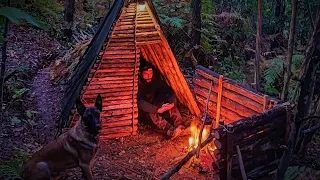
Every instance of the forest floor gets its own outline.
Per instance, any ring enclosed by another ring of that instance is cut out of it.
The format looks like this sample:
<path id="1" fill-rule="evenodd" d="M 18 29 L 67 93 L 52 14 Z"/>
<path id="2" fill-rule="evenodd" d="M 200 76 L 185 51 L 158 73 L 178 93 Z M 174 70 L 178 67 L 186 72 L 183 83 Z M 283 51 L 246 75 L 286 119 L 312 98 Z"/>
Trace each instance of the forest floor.
<path id="1" fill-rule="evenodd" d="M 53 140 L 54 133 L 56 132 L 56 121 L 60 112 L 60 102 L 63 95 L 65 85 L 61 84 L 56 86 L 52 85 L 50 78 L 51 68 L 50 64 L 58 57 L 63 55 L 65 49 L 58 41 L 44 33 L 28 27 L 12 27 L 13 35 L 9 38 L 8 51 L 8 72 L 19 69 L 23 66 L 27 69 L 24 76 L 19 76 L 17 81 L 23 81 L 28 91 L 16 102 L 8 102 L 4 121 L 0 122 L 0 160 L 6 160 L 13 154 L 14 150 L 21 149 L 30 154 L 36 151 L 44 145 Z M 182 137 L 172 140 L 167 140 L 160 134 L 148 128 L 140 128 L 138 134 L 134 136 L 111 140 L 101 144 L 97 155 L 94 160 L 93 171 L 95 179 L 157 179 L 179 161 L 187 154 L 188 137 Z M 318 173 L 320 169 L 320 136 L 318 133 L 308 147 L 307 155 L 294 162 L 301 166 L 307 166 L 314 169 L 312 173 Z M 212 173 L 198 173 L 198 167 L 193 167 L 194 163 L 190 161 L 177 173 L 173 177 L 173 179 L 212 179 Z M 80 169 L 76 168 L 63 175 L 61 179 L 78 179 L 82 176 Z M 25 112 L 29 110 L 37 112 L 31 119 Z M 14 117 L 23 120 L 20 122 L 13 122 Z"/>

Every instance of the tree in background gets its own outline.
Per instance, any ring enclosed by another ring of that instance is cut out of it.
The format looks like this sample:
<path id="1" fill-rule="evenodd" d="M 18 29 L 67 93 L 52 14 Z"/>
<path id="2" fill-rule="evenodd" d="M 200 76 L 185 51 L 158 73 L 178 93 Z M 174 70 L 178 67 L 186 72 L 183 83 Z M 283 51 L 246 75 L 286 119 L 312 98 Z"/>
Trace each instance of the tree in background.
<path id="1" fill-rule="evenodd" d="M 258 11 L 256 27 L 257 30 L 256 35 L 256 43 L 255 60 L 255 87 L 257 91 L 260 91 L 260 69 L 261 51 L 261 43 L 262 25 L 262 0 L 258 0 Z"/>
<path id="2" fill-rule="evenodd" d="M 292 10 L 290 27 L 290 31 L 288 45 L 287 57 L 285 66 L 284 83 L 281 95 L 281 99 L 284 101 L 287 101 L 288 97 L 288 92 L 291 76 L 292 54 L 293 56 L 294 42 L 295 33 L 296 25 L 295 27 L 296 22 L 297 6 L 297 0 L 292 0 Z"/>
<path id="3" fill-rule="evenodd" d="M 72 31 L 74 18 L 75 10 L 75 0 L 65 0 L 64 3 L 64 17 L 65 23 L 64 36 L 68 37 L 66 38 L 71 38 L 72 36 Z"/>

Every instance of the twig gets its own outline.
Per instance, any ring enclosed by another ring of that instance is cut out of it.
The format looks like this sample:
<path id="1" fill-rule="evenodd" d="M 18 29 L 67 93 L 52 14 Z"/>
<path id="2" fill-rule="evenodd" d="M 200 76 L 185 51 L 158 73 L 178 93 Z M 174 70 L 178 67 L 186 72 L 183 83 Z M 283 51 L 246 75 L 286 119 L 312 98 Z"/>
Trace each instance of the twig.
<path id="1" fill-rule="evenodd" d="M 320 129 L 320 124 L 316 125 L 303 131 L 304 136 L 305 135 L 312 132 L 317 131 L 315 130 Z"/>
<path id="2" fill-rule="evenodd" d="M 182 166 L 186 164 L 196 153 L 196 149 L 193 150 L 186 155 L 179 163 L 174 166 L 159 179 L 162 180 L 166 180 L 168 179 L 174 174 L 180 170 Z M 214 139 L 214 135 L 210 135 L 201 145 L 201 148 L 205 146 L 209 143 Z"/>
<path id="3" fill-rule="evenodd" d="M 299 120 L 299 122 L 302 122 L 307 120 L 319 118 L 320 120 L 320 116 L 314 115 L 316 116 L 309 116 L 305 118 Z"/>
<path id="4" fill-rule="evenodd" d="M 239 146 L 240 145 L 236 145 L 237 151 L 239 162 L 241 172 L 243 180 L 247 180 L 247 176 L 245 170 L 242 157 L 241 152 Z"/>
<path id="5" fill-rule="evenodd" d="M 198 138 L 198 145 L 197 149 L 196 158 L 199 158 L 200 148 L 202 137 L 202 136 L 204 125 L 206 121 L 208 112 L 208 105 L 211 93 L 212 87 L 213 82 L 211 80 L 210 88 L 208 94 L 208 96 L 206 104 L 205 112 L 202 124 Z"/>

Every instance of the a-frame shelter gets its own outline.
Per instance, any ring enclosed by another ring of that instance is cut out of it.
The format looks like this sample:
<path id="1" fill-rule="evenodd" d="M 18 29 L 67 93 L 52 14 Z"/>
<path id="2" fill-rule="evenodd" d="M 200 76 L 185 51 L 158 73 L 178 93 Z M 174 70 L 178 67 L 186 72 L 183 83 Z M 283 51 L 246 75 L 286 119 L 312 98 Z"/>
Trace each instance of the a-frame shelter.
<path id="1" fill-rule="evenodd" d="M 74 73 L 69 81 L 62 105 L 62 112 L 60 118 L 60 126 L 65 127 L 72 126 L 79 118 L 75 110 L 74 106 L 76 99 L 80 97 L 87 107 L 93 105 L 97 94 L 101 94 L 103 98 L 103 109 L 101 113 L 101 117 L 103 128 L 101 135 L 102 139 L 114 138 L 136 134 L 138 119 L 137 97 L 138 85 L 138 75 L 140 62 L 140 55 L 153 64 L 161 73 L 176 94 L 179 102 L 189 109 L 192 114 L 198 116 L 200 112 L 194 97 L 171 49 L 166 38 L 162 32 L 159 19 L 152 3 L 150 0 L 129 1 L 121 0 L 116 0 L 112 7 L 104 19 L 87 50 L 83 56 Z"/>

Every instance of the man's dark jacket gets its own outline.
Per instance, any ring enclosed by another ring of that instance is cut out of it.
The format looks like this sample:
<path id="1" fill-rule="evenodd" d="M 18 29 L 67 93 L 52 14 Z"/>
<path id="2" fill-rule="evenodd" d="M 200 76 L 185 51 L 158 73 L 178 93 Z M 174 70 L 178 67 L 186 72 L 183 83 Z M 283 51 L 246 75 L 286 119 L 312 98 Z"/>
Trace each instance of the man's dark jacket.
<path id="1" fill-rule="evenodd" d="M 167 85 L 167 84 L 161 75 L 159 71 L 155 70 L 153 70 L 153 76 L 151 82 L 147 82 L 141 77 L 143 76 L 139 76 L 138 89 L 137 100 L 138 98 L 138 107 L 145 112 L 150 113 L 157 113 L 158 109 L 165 103 L 175 103 L 176 101 L 176 97 L 171 87 Z"/>

